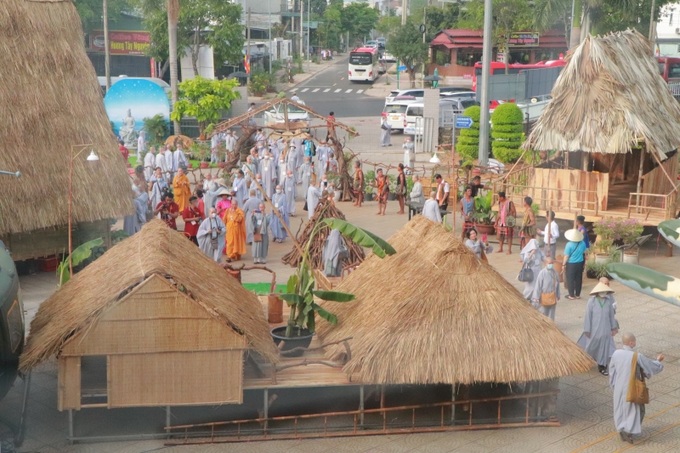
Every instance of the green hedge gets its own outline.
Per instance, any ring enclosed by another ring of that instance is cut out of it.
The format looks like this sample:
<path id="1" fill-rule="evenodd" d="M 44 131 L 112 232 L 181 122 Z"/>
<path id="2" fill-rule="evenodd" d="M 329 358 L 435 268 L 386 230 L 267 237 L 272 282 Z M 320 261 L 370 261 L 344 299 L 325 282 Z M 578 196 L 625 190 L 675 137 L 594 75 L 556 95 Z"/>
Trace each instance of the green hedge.
<path id="1" fill-rule="evenodd" d="M 456 150 L 462 157 L 473 160 L 478 158 L 479 142 L 479 125 L 481 110 L 479 106 L 470 106 L 464 110 L 463 115 L 471 118 L 473 122 L 472 126 L 467 129 L 462 129 L 456 145 Z"/>
<path id="2" fill-rule="evenodd" d="M 502 162 L 507 163 L 517 162 L 522 152 L 520 147 L 524 139 L 523 128 L 523 114 L 520 108 L 514 103 L 506 103 L 498 106 L 491 115 L 492 129 L 491 135 L 492 139 L 492 151 L 495 158 Z"/>

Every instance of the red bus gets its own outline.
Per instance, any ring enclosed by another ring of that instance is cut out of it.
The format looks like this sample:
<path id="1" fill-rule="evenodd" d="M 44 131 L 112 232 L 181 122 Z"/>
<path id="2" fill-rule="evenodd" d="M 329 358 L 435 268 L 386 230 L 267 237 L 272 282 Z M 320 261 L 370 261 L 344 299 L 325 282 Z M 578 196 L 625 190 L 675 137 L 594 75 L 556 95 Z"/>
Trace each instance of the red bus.
<path id="1" fill-rule="evenodd" d="M 566 65 L 566 61 L 563 58 L 558 60 L 552 60 L 542 61 L 531 64 L 523 64 L 515 63 L 507 65 L 507 74 L 517 74 L 525 70 L 542 69 L 556 67 L 562 67 Z M 474 66 L 474 72 L 472 78 L 472 89 L 476 92 L 478 76 L 479 78 L 482 74 L 482 62 L 477 62 Z M 490 74 L 506 74 L 506 65 L 505 63 L 493 61 L 491 64 Z"/>
<path id="2" fill-rule="evenodd" d="M 680 57 L 671 57 L 659 56 L 657 60 L 659 68 L 659 73 L 668 84 L 674 97 L 680 100 Z"/>

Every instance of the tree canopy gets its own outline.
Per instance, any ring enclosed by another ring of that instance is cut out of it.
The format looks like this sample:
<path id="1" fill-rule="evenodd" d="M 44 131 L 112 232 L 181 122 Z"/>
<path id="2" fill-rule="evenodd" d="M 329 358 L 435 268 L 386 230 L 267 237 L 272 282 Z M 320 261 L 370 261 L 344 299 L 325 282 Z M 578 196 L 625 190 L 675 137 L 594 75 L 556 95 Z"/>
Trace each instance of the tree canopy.
<path id="1" fill-rule="evenodd" d="M 213 124 L 220 120 L 221 112 L 230 108 L 233 101 L 240 98 L 240 93 L 235 89 L 239 85 L 236 79 L 213 80 L 200 77 L 196 77 L 182 81 L 179 86 L 179 100 L 174 106 L 171 116 L 172 121 L 180 121 L 184 116 L 196 117 L 201 134 L 209 124 Z"/>
<path id="2" fill-rule="evenodd" d="M 423 42 L 423 38 L 417 26 L 409 19 L 405 25 L 400 27 L 390 38 L 387 44 L 387 50 L 404 64 L 409 75 L 412 88 L 415 84 L 415 76 L 416 68 L 426 61 L 428 53 L 428 44 Z"/>

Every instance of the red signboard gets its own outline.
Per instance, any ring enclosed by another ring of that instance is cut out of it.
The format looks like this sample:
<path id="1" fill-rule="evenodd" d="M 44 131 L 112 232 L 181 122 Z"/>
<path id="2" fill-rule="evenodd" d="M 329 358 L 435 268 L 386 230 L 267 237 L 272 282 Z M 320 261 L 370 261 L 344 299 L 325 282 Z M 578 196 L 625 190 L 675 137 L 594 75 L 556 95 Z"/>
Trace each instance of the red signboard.
<path id="1" fill-rule="evenodd" d="M 151 40 L 149 32 L 141 31 L 109 31 L 109 48 L 111 54 L 126 55 L 145 55 L 146 50 L 149 48 Z M 99 30 L 93 30 L 89 36 L 89 46 L 90 50 L 104 52 L 105 48 L 103 31 Z"/>

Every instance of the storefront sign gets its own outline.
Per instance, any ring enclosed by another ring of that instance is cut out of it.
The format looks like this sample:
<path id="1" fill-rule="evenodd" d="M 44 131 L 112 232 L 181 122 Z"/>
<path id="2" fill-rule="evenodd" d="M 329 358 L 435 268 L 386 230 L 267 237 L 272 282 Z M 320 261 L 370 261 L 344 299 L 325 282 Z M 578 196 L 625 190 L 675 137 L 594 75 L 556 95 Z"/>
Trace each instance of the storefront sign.
<path id="1" fill-rule="evenodd" d="M 109 46 L 111 54 L 124 55 L 144 55 L 150 45 L 150 33 L 143 31 L 109 31 Z M 90 50 L 95 51 L 104 52 L 105 48 L 104 41 L 104 33 L 100 30 L 93 30 L 89 36 L 89 44 Z"/>
<path id="2" fill-rule="evenodd" d="M 539 33 L 531 32 L 516 32 L 510 34 L 508 41 L 508 47 L 535 47 L 539 46 Z"/>

